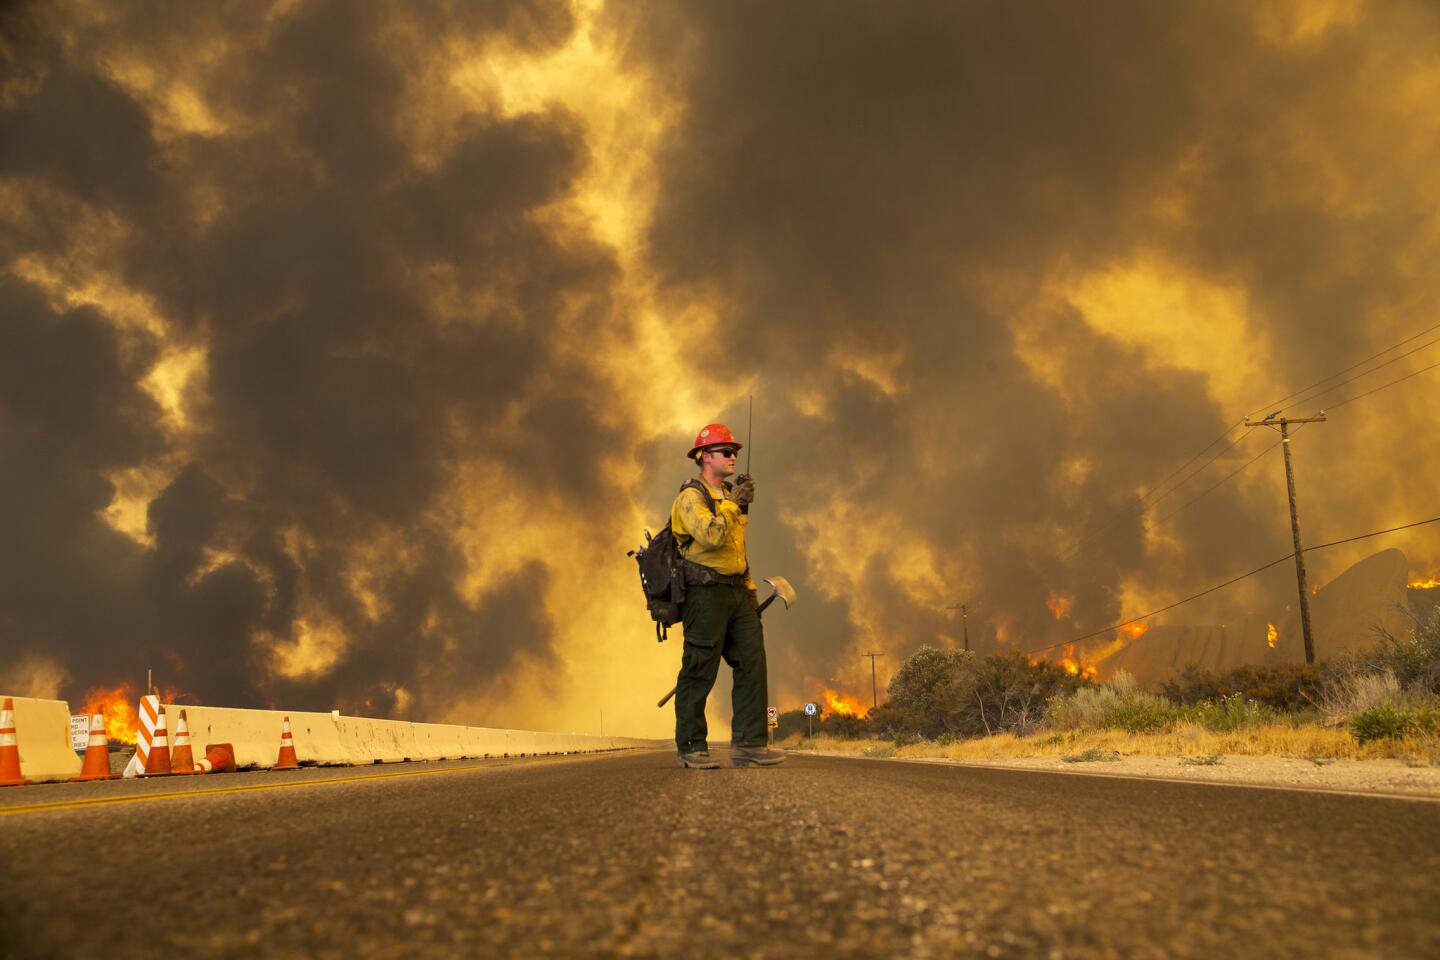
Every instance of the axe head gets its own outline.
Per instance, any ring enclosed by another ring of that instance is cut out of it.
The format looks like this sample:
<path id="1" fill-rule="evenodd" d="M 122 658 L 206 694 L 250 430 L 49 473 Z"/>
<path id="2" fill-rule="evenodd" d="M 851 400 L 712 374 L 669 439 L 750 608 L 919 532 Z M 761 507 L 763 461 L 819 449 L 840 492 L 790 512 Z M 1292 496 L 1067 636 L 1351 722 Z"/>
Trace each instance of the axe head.
<path id="1" fill-rule="evenodd" d="M 792 607 L 797 597 L 794 589 L 784 577 L 765 578 L 763 582 L 769 584 L 788 609 Z"/>

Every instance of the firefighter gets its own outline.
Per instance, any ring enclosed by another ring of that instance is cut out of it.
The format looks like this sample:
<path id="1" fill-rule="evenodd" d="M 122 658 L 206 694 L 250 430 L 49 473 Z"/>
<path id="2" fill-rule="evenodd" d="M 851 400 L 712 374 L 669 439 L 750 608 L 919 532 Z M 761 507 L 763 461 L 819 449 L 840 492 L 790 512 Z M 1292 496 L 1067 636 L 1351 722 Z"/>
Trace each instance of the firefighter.
<path id="1" fill-rule="evenodd" d="M 682 615 L 684 645 L 675 698 L 677 747 L 680 767 L 707 769 L 720 767 L 709 755 L 705 709 L 722 657 L 733 671 L 731 764 L 735 766 L 779 764 L 785 755 L 768 747 L 766 654 L 754 583 L 749 574 L 745 542 L 748 508 L 754 496 L 754 481 L 746 475 L 727 481 L 736 471 L 737 455 L 742 447 L 725 424 L 709 424 L 700 431 L 689 454 L 700 470 L 700 480 L 710 495 L 709 501 L 694 484 L 682 488 L 672 507 L 671 526 L 682 557 L 686 587 Z"/>

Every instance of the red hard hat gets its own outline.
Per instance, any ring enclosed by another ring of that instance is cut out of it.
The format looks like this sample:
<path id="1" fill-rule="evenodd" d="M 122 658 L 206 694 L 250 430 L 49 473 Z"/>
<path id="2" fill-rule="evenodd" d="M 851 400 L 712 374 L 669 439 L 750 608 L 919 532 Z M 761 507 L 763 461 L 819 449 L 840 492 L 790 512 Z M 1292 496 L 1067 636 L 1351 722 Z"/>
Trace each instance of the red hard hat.
<path id="1" fill-rule="evenodd" d="M 742 449 L 743 445 L 736 441 L 727 425 L 719 423 L 712 423 L 702 428 L 695 440 L 694 444 L 687 457 L 693 460 L 700 451 L 711 446 L 724 445 L 734 446 L 737 450 Z"/>

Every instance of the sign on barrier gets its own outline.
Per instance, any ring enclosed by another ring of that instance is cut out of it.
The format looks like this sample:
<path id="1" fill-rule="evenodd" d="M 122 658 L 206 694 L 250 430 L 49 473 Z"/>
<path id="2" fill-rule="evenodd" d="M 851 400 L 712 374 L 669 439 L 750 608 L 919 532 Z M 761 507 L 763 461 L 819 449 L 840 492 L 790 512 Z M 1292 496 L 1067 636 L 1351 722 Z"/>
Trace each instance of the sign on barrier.
<path id="1" fill-rule="evenodd" d="M 84 751 L 88 749 L 89 741 L 89 716 L 70 716 L 70 735 L 72 748 L 77 751 Z"/>

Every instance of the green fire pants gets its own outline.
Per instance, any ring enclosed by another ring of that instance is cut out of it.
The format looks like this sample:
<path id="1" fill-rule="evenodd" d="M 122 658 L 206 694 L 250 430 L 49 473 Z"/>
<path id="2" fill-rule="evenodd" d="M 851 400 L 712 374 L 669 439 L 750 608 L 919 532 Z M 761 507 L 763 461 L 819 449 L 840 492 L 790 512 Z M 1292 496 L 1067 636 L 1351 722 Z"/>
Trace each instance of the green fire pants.
<path id="1" fill-rule="evenodd" d="M 762 748 L 768 743 L 767 716 L 767 669 L 762 626 L 754 595 L 741 585 L 688 586 L 683 607 L 684 646 L 675 699 L 677 748 L 681 753 L 708 749 L 705 709 L 722 657 L 733 670 L 732 713 L 732 744 Z"/>

